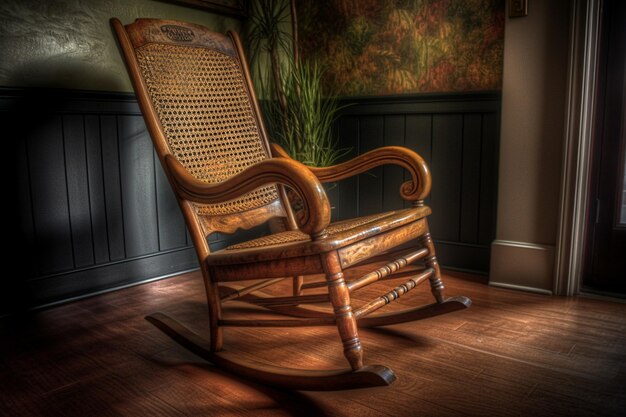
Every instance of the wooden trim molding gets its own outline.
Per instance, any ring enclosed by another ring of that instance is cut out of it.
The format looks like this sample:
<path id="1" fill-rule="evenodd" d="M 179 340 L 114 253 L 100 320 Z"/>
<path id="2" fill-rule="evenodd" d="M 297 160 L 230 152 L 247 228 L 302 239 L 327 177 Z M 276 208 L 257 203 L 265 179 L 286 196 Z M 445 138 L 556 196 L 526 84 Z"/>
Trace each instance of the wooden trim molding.
<path id="1" fill-rule="evenodd" d="M 553 290 L 555 294 L 571 296 L 579 293 L 582 279 L 582 265 L 585 231 L 585 221 L 587 214 L 593 126 L 593 118 L 595 103 L 595 81 L 597 77 L 598 55 L 598 46 L 600 31 L 600 13 L 602 6 L 602 0 L 575 0 L 572 5 L 571 34 L 566 122 L 563 155 L 563 161 L 559 215 L 560 220 L 556 246 L 555 275 Z"/>
<path id="2" fill-rule="evenodd" d="M 53 89 L 18 87 L 0 87 L 0 111 L 13 111 L 21 106 L 27 106 L 46 114 L 94 114 L 98 115 L 111 114 L 116 115 L 121 114 L 142 116 L 134 93 L 61 89 Z"/>
<path id="3" fill-rule="evenodd" d="M 247 16 L 245 5 L 243 0 L 160 0 L 162 1 L 181 5 L 220 14 L 239 19 L 245 19 Z"/>
<path id="4" fill-rule="evenodd" d="M 528 291 L 545 294 L 552 294 L 552 288 L 554 265 L 554 246 L 536 244 L 532 243 L 501 240 L 496 240 L 492 243 L 490 277 L 489 285 L 498 287 Z"/>
<path id="5" fill-rule="evenodd" d="M 467 93 L 428 93 L 359 97 L 344 97 L 339 101 L 342 116 L 355 115 L 361 116 L 368 115 L 402 114 L 445 113 L 472 113 L 499 112 L 501 104 L 501 91 L 482 91 Z"/>
<path id="6" fill-rule="evenodd" d="M 545 290 L 540 288 L 518 285 L 510 284 L 499 282 L 490 282 L 489 285 L 496 287 L 501 288 L 519 291 L 529 292 L 546 295 L 553 295 L 553 291 Z"/>

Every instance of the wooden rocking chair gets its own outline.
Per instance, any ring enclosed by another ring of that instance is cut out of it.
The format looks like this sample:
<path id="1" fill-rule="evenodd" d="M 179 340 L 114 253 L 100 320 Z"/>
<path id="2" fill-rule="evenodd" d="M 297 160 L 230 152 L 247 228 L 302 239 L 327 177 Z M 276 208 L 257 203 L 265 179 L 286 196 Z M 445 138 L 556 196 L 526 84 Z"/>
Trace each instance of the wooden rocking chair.
<path id="1" fill-rule="evenodd" d="M 305 390 L 334 390 L 386 385 L 396 379 L 392 371 L 380 365 L 364 366 L 357 327 L 378 326 L 407 322 L 466 308 L 472 303 L 465 297 L 444 298 L 440 272 L 426 218 L 432 211 L 422 202 L 431 189 L 431 178 L 427 165 L 417 153 L 403 147 L 383 147 L 332 167 L 310 168 L 292 159 L 278 146 L 269 143 L 240 41 L 235 33 L 218 34 L 198 25 L 167 20 L 141 19 L 125 26 L 116 18 L 110 21 L 118 38 L 148 130 L 166 174 L 175 192 L 195 246 L 204 280 L 210 315 L 210 342 L 205 340 L 164 314 L 156 313 L 146 318 L 176 341 L 221 369 L 268 385 Z M 336 325 L 350 368 L 335 370 L 297 370 L 246 361 L 222 350 L 224 326 L 278 327 Z M 409 208 L 333 223 L 328 200 L 321 183 L 338 181 L 383 164 L 396 164 L 406 169 L 412 177 L 399 188 L 402 198 L 413 203 Z M 211 253 L 206 238 L 214 232 L 230 233 L 262 224 L 273 218 L 284 218 L 287 230 L 245 242 Z M 290 316 L 279 320 L 226 319 L 222 315 L 222 303 L 231 300 L 245 301 Z M 428 280 L 436 303 L 403 311 L 369 315 Z M 391 251 L 410 241 L 418 242 L 418 247 L 357 279 L 346 282 L 344 270 Z M 405 283 L 358 307 L 351 304 L 351 293 L 375 281 L 408 276 Z M 275 298 L 257 290 L 293 278 L 293 293 Z M 286 186 L 299 195 L 303 207 L 294 216 L 287 197 Z M 407 273 L 397 271 L 418 260 L 423 260 L 424 268 Z M 303 276 L 323 273 L 325 281 L 303 283 Z M 246 287 L 227 285 L 242 280 L 260 280 Z M 308 288 L 328 288 L 324 294 L 304 294 Z M 311 304 L 329 302 L 332 309 L 326 311 Z"/>

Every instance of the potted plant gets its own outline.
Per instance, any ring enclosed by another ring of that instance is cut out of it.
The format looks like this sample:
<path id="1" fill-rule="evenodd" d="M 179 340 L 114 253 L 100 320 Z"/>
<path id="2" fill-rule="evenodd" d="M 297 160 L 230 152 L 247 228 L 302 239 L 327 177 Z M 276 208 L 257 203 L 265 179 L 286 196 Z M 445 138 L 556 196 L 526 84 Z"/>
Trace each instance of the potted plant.
<path id="1" fill-rule="evenodd" d="M 311 166 L 329 166 L 335 164 L 340 157 L 350 150 L 337 148 L 332 127 L 340 109 L 336 99 L 322 90 L 323 67 L 319 63 L 300 60 L 298 52 L 296 0 L 254 0 L 249 3 L 249 25 L 248 42 L 253 70 L 264 116 L 270 134 L 294 159 Z"/>

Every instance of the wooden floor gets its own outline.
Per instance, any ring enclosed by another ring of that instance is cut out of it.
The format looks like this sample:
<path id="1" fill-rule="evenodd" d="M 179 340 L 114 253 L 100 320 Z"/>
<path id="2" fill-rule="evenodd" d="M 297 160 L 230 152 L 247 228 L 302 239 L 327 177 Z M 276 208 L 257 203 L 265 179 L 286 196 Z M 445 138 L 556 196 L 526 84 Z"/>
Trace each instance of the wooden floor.
<path id="1" fill-rule="evenodd" d="M 395 371 L 398 379 L 391 387 L 341 392 L 293 392 L 276 390 L 238 379 L 215 369 L 183 350 L 143 319 L 145 314 L 157 311 L 167 312 L 199 332 L 206 324 L 206 307 L 198 272 L 131 288 L 61 306 L 24 317 L 3 320 L 0 326 L 0 416 L 450 416 L 623 416 L 626 408 L 626 304 L 583 298 L 560 298 L 492 288 L 468 277 L 445 276 L 448 295 L 467 295 L 475 304 L 468 310 L 413 323 L 360 332 L 368 364 L 386 364 Z M 333 327 L 296 329 L 226 329 L 226 349 L 262 360 L 274 360 L 290 367 L 345 367 L 336 331 Z M 266 316 L 235 301 L 226 310 L 227 316 Z M 413 290 L 419 295 L 405 299 L 395 308 L 432 301 L 426 287 Z M 377 295 L 382 289 L 370 287 L 358 296 Z"/>

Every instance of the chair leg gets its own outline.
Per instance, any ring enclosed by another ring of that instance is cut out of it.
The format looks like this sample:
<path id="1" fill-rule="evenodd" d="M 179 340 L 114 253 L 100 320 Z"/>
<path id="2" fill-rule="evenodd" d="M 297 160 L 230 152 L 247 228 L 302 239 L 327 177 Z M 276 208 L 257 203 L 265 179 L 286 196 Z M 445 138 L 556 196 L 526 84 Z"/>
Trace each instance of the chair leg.
<path id="1" fill-rule="evenodd" d="M 437 302 L 438 303 L 443 303 L 445 299 L 444 292 L 445 287 L 441 278 L 441 273 L 437 258 L 433 241 L 430 232 L 426 232 L 420 239 L 421 244 L 428 249 L 429 253 L 425 260 L 424 259 L 426 267 L 431 268 L 435 271 L 429 279 L 431 287 L 431 291 Z"/>
<path id="2" fill-rule="evenodd" d="M 322 263 L 325 271 L 330 300 L 333 307 L 336 323 L 342 342 L 345 356 L 353 370 L 357 370 L 363 367 L 363 355 L 361 343 L 358 335 L 356 318 L 353 313 L 350 298 L 350 294 L 347 286 L 345 282 L 343 273 L 337 253 L 334 251 L 321 255 Z"/>
<path id="3" fill-rule="evenodd" d="M 302 288 L 304 280 L 304 276 L 298 275 L 300 276 L 294 276 L 293 279 L 293 296 L 298 296 L 302 294 Z"/>
<path id="4" fill-rule="evenodd" d="M 203 278 L 204 276 L 205 289 L 208 303 L 209 315 L 210 347 L 212 352 L 218 352 L 222 350 L 223 344 L 223 330 L 218 324 L 221 319 L 221 302 L 219 289 L 218 285 L 211 280 L 208 270 L 202 267 Z"/>

